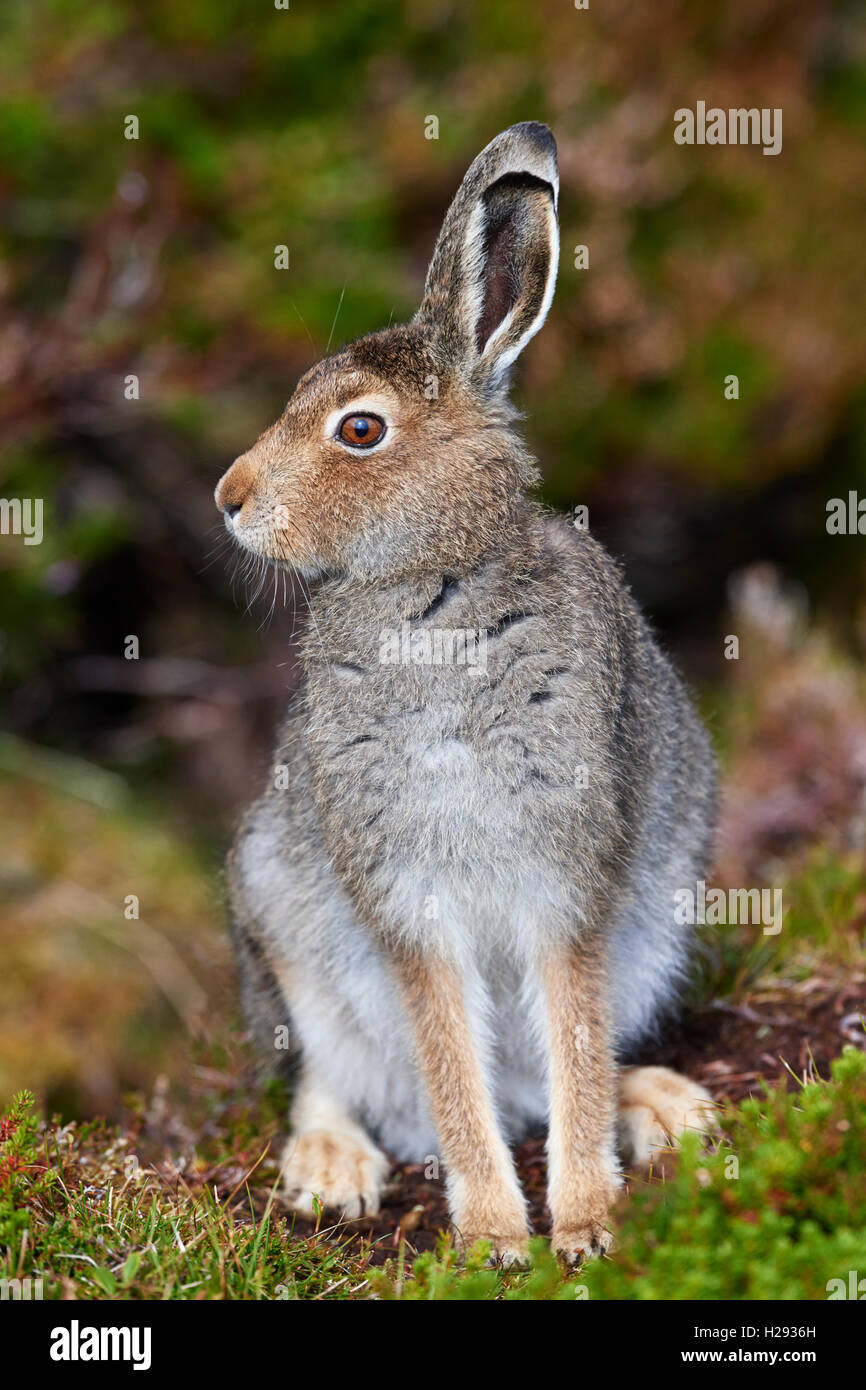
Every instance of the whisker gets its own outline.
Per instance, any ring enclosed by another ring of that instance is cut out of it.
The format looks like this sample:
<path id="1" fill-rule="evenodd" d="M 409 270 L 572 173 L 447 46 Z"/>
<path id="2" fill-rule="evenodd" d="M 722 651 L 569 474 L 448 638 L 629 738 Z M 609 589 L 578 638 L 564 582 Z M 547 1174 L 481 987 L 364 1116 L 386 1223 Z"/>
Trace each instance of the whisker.
<path id="1" fill-rule="evenodd" d="M 338 318 L 345 294 L 346 286 L 344 282 L 341 292 L 337 307 L 332 324 L 325 352 L 325 357 L 329 353 Z"/>
<path id="2" fill-rule="evenodd" d="M 279 572 L 282 572 L 283 606 L 287 607 L 287 594 L 290 588 L 292 596 L 292 628 L 289 641 L 294 645 L 298 628 L 299 608 L 297 598 L 299 590 L 305 600 L 308 613 L 322 656 L 330 683 L 331 668 L 314 610 L 309 582 L 287 555 L 281 553 L 275 558 L 265 557 L 237 544 L 233 548 L 235 560 L 231 577 L 233 598 L 237 601 L 235 587 L 239 581 L 249 592 L 244 612 L 248 615 L 261 596 L 270 573 L 273 580 L 273 591 L 268 609 L 258 627 L 259 632 L 273 620 L 279 591 Z M 270 538 L 275 550 L 282 551 L 279 534 L 273 534 Z M 300 529 L 288 518 L 288 524 L 300 536 Z M 291 583 L 287 586 L 287 568 L 291 573 Z"/>
<path id="3" fill-rule="evenodd" d="M 314 350 L 314 352 L 317 351 L 316 344 L 310 331 L 295 301 L 290 296 L 289 301 L 296 313 L 307 335 Z"/>

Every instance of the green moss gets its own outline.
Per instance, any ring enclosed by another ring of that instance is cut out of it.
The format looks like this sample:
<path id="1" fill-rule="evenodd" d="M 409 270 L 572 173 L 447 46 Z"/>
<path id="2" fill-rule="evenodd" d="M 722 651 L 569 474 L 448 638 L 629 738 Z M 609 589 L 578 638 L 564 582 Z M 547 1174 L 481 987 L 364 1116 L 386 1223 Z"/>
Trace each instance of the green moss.
<path id="1" fill-rule="evenodd" d="M 830 1279 L 847 1278 L 848 1269 L 866 1267 L 866 1137 L 861 1120 L 866 1106 L 866 1055 L 849 1047 L 834 1064 L 830 1081 L 811 1083 L 792 1093 L 777 1089 L 747 1101 L 725 1121 L 723 1136 L 714 1153 L 703 1152 L 697 1135 L 686 1136 L 675 1177 L 664 1184 L 633 1189 L 620 1211 L 616 1255 L 587 1269 L 585 1279 L 591 1298 L 617 1299 L 824 1299 Z"/>

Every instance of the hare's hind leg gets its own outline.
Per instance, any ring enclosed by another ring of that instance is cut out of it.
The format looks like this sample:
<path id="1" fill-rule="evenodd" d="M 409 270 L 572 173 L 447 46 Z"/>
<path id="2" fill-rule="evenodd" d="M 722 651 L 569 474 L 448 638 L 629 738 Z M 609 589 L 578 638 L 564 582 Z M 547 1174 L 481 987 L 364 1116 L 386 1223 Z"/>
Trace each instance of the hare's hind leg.
<path id="1" fill-rule="evenodd" d="M 618 1136 L 621 1155 L 626 1164 L 646 1165 L 664 1151 L 676 1146 L 679 1138 L 685 1131 L 693 1129 L 703 1133 L 712 1131 L 714 1104 L 708 1092 L 696 1082 L 665 1067 L 650 1066 L 623 1068 L 619 1074 L 618 1101 Z"/>
<path id="2" fill-rule="evenodd" d="M 388 1160 L 362 1128 L 328 1092 L 327 1084 L 308 1068 L 304 1068 L 291 1111 L 291 1135 L 284 1149 L 282 1163 L 284 1196 L 291 1206 L 305 1215 L 313 1215 L 313 1196 L 317 1197 L 324 1208 L 338 1212 L 343 1219 L 350 1220 L 378 1212 L 381 1195 L 390 1167 Z"/>
<path id="3" fill-rule="evenodd" d="M 305 1215 L 313 1215 L 313 1197 L 346 1220 L 377 1213 L 389 1165 L 388 1160 L 337 1096 L 320 1059 L 311 1059 L 303 1045 L 304 1032 L 318 1040 L 323 1030 L 307 1017 L 317 1004 L 315 981 L 303 981 L 297 965 L 287 963 L 274 939 L 264 939 L 248 921 L 236 922 L 234 935 L 246 1012 L 263 1050 L 268 1047 L 275 1062 L 287 1057 L 293 1077 L 293 1098 L 290 1115 L 291 1135 L 284 1149 L 281 1163 L 283 1194 L 291 1206 Z M 338 1068 L 341 1039 L 337 1023 L 335 1001 L 325 996 L 320 1012 L 333 1017 L 333 1065 Z M 295 1048 L 292 1053 L 274 1051 L 274 1032 L 287 1028 Z"/>
<path id="4" fill-rule="evenodd" d="M 286 810 L 272 797 L 265 797 L 250 810 L 230 856 L 229 876 L 233 913 L 233 937 L 240 973 L 245 1011 L 263 1061 L 294 1074 L 290 1121 L 291 1135 L 282 1154 L 282 1181 L 285 1199 L 300 1212 L 313 1214 L 313 1198 L 348 1220 L 377 1212 L 390 1163 L 359 1122 L 362 1111 L 376 1115 L 377 1089 L 386 1088 L 392 1078 L 378 1075 L 384 1068 L 381 1045 L 376 1053 L 374 1024 L 358 1018 L 356 1006 L 361 997 L 388 1035 L 390 1020 L 371 958 L 354 939 L 327 867 L 299 835 L 285 835 Z M 406 1098 L 395 1082 L 398 1101 Z"/>

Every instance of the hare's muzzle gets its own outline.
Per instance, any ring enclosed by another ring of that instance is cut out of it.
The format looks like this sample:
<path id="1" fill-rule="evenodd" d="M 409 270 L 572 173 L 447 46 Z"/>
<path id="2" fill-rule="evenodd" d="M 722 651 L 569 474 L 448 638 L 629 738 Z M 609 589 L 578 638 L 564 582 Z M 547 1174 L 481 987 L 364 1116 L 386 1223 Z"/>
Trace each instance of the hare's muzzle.
<path id="1" fill-rule="evenodd" d="M 233 463 L 223 476 L 217 486 L 214 495 L 217 508 L 222 511 L 228 520 L 233 522 L 240 513 L 252 487 L 252 470 L 246 457 L 241 457 Z"/>

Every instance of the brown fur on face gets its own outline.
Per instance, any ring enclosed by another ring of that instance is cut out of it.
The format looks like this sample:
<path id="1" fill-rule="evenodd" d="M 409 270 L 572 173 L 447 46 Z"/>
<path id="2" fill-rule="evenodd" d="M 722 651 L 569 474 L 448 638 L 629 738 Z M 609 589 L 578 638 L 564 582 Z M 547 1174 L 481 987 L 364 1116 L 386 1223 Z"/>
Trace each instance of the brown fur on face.
<path id="1" fill-rule="evenodd" d="M 416 325 L 371 334 L 321 363 L 302 379 L 281 418 L 225 473 L 216 490 L 217 507 L 241 506 L 241 513 L 231 527 L 240 544 L 264 558 L 293 566 L 309 576 L 344 573 L 363 578 L 396 577 L 447 569 L 460 574 L 488 552 L 510 519 L 520 490 L 535 482 L 535 468 L 517 436 L 509 429 L 502 401 L 479 401 L 437 357 L 431 335 Z M 390 418 L 385 440 L 373 450 L 353 449 L 335 440 L 324 427 L 334 412 L 367 400 Z"/>
<path id="2" fill-rule="evenodd" d="M 507 401 L 508 377 L 513 361 L 544 320 L 553 291 L 558 254 L 556 149 L 547 127 L 525 122 L 498 136 L 473 162 L 446 216 L 432 258 L 420 307 L 411 324 L 370 334 L 323 361 L 302 379 L 281 417 L 228 471 L 216 489 L 216 500 L 239 544 L 265 559 L 294 566 L 310 577 L 328 575 L 366 580 L 399 579 L 445 571 L 460 575 L 493 551 L 514 514 L 521 491 L 537 482 L 537 469 L 509 424 L 514 414 Z M 347 447 L 335 437 L 339 410 L 365 406 L 388 423 L 382 441 L 369 449 Z"/>

